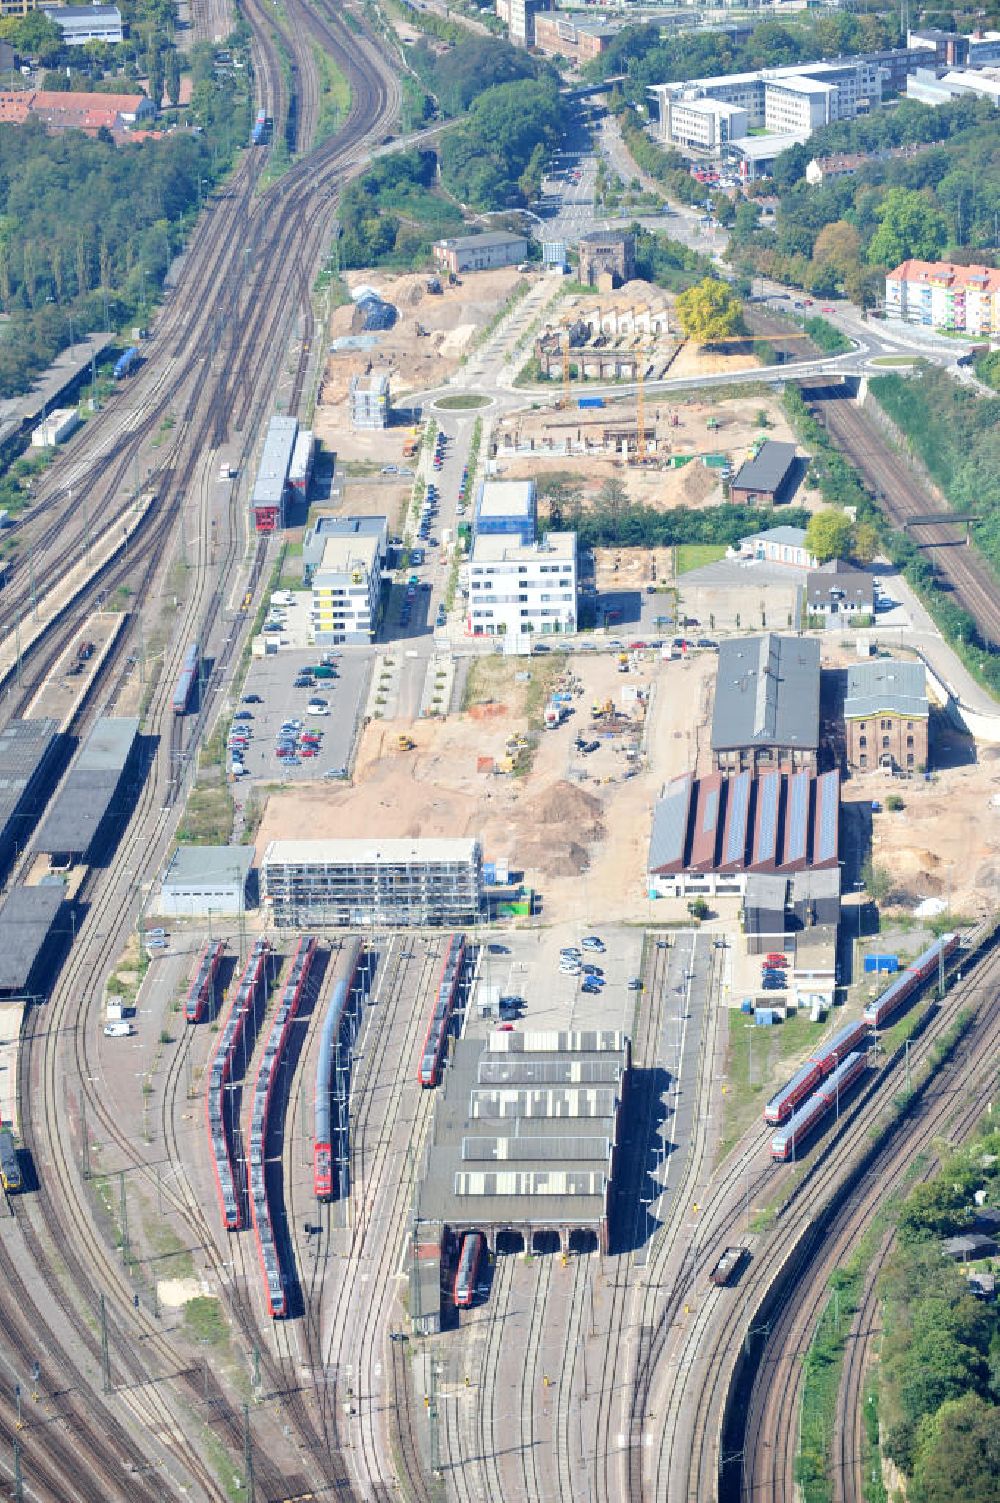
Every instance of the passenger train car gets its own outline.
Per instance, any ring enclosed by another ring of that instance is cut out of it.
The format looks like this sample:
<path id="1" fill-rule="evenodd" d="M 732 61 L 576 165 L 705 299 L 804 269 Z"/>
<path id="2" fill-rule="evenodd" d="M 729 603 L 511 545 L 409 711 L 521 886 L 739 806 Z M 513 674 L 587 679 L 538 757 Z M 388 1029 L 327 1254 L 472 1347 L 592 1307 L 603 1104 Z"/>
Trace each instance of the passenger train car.
<path id="1" fill-rule="evenodd" d="M 465 962 L 465 935 L 457 934 L 449 938 L 429 1026 L 422 1048 L 417 1080 L 422 1087 L 433 1087 L 439 1083 L 442 1061 Z"/>
<path id="2" fill-rule="evenodd" d="M 339 1047 L 339 1040 L 344 1018 L 356 980 L 362 949 L 360 940 L 349 940 L 340 953 L 323 1025 L 317 1063 L 314 1105 L 314 1192 L 318 1200 L 330 1200 L 334 1192 L 334 1149 L 339 1146 L 338 1160 L 345 1161 L 347 1147 L 346 1138 L 345 1102 L 338 1102 L 335 1112 L 331 1094 L 335 1050 Z M 335 1145 L 334 1115 L 337 1119 Z M 345 1186 L 341 1185 L 338 1192 L 343 1195 Z"/>

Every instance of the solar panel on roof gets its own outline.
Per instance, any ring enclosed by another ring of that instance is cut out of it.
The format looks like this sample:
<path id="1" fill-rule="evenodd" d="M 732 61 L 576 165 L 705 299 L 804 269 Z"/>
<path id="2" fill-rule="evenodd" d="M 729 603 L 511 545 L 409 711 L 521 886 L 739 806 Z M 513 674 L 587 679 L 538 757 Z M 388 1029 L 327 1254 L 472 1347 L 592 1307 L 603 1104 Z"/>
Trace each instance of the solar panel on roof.
<path id="1" fill-rule="evenodd" d="M 729 817 L 725 840 L 724 861 L 728 863 L 742 861 L 746 846 L 746 830 L 751 780 L 749 772 L 744 771 L 730 781 L 729 802 Z"/>
<path id="2" fill-rule="evenodd" d="M 772 861 L 776 857 L 778 808 L 780 788 L 780 780 L 778 776 L 768 776 L 761 779 L 758 785 L 758 801 L 759 815 L 757 837 L 757 845 L 752 857 L 755 863 Z"/>
<path id="3" fill-rule="evenodd" d="M 704 812 L 702 828 L 705 832 L 713 829 L 717 824 L 720 793 L 720 788 L 713 788 L 706 795 L 704 806 Z"/>
<path id="4" fill-rule="evenodd" d="M 805 860 L 807 851 L 809 791 L 809 774 L 801 773 L 793 776 L 790 781 L 786 822 L 785 847 L 785 862 Z"/>
<path id="5" fill-rule="evenodd" d="M 817 848 L 814 859 L 818 861 L 829 861 L 836 857 L 838 841 L 839 775 L 835 770 L 822 775 L 818 785 L 819 811 L 817 837 Z"/>

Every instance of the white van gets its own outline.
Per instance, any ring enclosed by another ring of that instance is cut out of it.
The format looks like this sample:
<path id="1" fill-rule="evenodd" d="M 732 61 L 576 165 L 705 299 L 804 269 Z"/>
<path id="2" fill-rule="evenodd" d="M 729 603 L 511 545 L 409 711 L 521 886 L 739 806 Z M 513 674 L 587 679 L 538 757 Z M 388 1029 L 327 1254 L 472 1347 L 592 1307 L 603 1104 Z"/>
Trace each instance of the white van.
<path id="1" fill-rule="evenodd" d="M 114 1038 L 131 1036 L 134 1031 L 132 1024 L 127 1021 L 114 1021 L 106 1024 L 104 1028 L 104 1032 L 105 1036 Z"/>

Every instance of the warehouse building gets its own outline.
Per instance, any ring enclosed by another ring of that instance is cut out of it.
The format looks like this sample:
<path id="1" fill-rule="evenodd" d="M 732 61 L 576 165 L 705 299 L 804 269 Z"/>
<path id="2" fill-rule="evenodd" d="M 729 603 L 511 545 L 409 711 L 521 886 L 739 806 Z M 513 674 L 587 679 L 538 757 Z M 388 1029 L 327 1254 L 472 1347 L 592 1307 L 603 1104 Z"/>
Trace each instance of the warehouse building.
<path id="1" fill-rule="evenodd" d="M 266 847 L 261 868 L 262 895 L 278 927 L 368 926 L 456 926 L 476 921 L 483 912 L 482 852 L 478 841 L 470 838 L 414 839 L 360 839 L 273 841 Z"/>
<path id="2" fill-rule="evenodd" d="M 70 926 L 68 922 L 63 933 L 57 923 L 65 895 L 65 887 L 61 881 L 46 880 L 36 886 L 17 886 L 10 891 L 0 907 L 0 1000 L 7 1002 L 32 998 L 40 999 L 46 994 L 53 969 L 60 950 L 69 934 Z"/>
<path id="3" fill-rule="evenodd" d="M 177 918 L 186 917 L 238 916 L 247 907 L 247 882 L 253 862 L 254 850 L 252 846 L 185 846 L 175 851 L 164 874 L 155 910 L 160 915 Z"/>
<path id="4" fill-rule="evenodd" d="M 352 428 L 359 431 L 381 430 L 389 426 L 391 406 L 389 377 L 384 374 L 370 374 L 351 378 L 349 385 L 349 411 Z"/>
<path id="5" fill-rule="evenodd" d="M 748 876 L 754 874 L 783 876 L 825 870 L 838 870 L 840 789 L 839 773 L 832 771 L 816 776 L 806 770 L 788 776 L 773 770 L 756 777 L 747 770 L 727 779 L 717 772 L 701 779 L 687 774 L 669 781 L 654 809 L 647 864 L 649 897 L 740 895 L 748 891 Z"/>
<path id="6" fill-rule="evenodd" d="M 871 658 L 848 667 L 844 713 L 848 767 L 860 772 L 878 768 L 892 772 L 922 772 L 927 768 L 929 757 L 929 706 L 924 665 L 918 661 Z"/>
<path id="7" fill-rule="evenodd" d="M 754 457 L 742 465 L 730 484 L 730 500 L 735 504 L 753 504 L 774 505 L 790 500 L 796 487 L 794 482 L 799 468 L 794 444 L 767 440 Z"/>
<path id="8" fill-rule="evenodd" d="M 575 532 L 550 532 L 539 542 L 525 546 L 508 535 L 477 535 L 468 566 L 469 594 L 466 628 L 471 636 L 504 636 L 512 639 L 542 635 L 573 633 L 577 627 L 577 553 Z"/>
<path id="9" fill-rule="evenodd" d="M 34 843 L 36 850 L 49 855 L 51 866 L 64 868 L 79 862 L 101 858 L 108 828 L 119 807 L 132 807 L 128 797 L 117 798 L 119 791 L 124 789 L 135 761 L 139 727 L 139 719 L 100 717 L 91 730 L 54 801 Z"/>
<path id="10" fill-rule="evenodd" d="M 436 1100 L 431 1140 L 415 1203 L 414 1250 L 410 1271 L 411 1305 L 423 1320 L 432 1319 L 433 1285 L 421 1275 L 436 1242 L 452 1262 L 460 1236 L 478 1230 L 495 1250 L 499 1236 L 521 1240 L 524 1253 L 560 1247 L 565 1251 L 608 1250 L 610 1208 L 631 1065 L 631 1045 L 628 1035 L 614 1031 L 492 1031 L 486 1039 L 467 1038 L 457 1041 Z"/>
<path id="11" fill-rule="evenodd" d="M 515 265 L 526 259 L 528 252 L 528 242 L 525 237 L 506 231 L 493 231 L 474 235 L 442 239 L 433 244 L 434 260 L 439 269 L 454 275 Z"/>
<path id="12" fill-rule="evenodd" d="M 316 645 L 366 644 L 373 640 L 378 626 L 382 583 L 382 536 L 373 531 L 327 537 L 321 561 L 311 572 L 310 628 Z"/>
<path id="13" fill-rule="evenodd" d="M 0 733 L 0 874 L 5 873 L 12 861 L 25 846 L 54 782 L 62 743 L 56 722 L 51 719 L 10 721 Z"/>
<path id="14" fill-rule="evenodd" d="M 82 6 L 62 5 L 44 8 L 44 15 L 59 27 L 65 44 L 71 46 L 82 46 L 93 41 L 113 46 L 123 41 L 122 13 L 114 6 L 92 4 Z"/>
<path id="15" fill-rule="evenodd" d="M 711 738 L 714 765 L 725 774 L 748 770 L 756 773 L 769 768 L 786 771 L 817 771 L 819 740 L 820 656 L 818 640 L 766 634 L 761 636 L 727 639 L 720 646 Z"/>
<path id="16" fill-rule="evenodd" d="M 474 515 L 474 531 L 476 535 L 502 535 L 515 538 L 526 546 L 532 544 L 536 537 L 536 486 L 534 480 L 498 481 L 483 481 L 479 488 Z"/>
<path id="17" fill-rule="evenodd" d="M 269 422 L 259 464 L 251 502 L 256 532 L 264 534 L 274 532 L 285 525 L 285 511 L 290 469 L 298 432 L 298 421 L 293 417 L 274 415 Z"/>

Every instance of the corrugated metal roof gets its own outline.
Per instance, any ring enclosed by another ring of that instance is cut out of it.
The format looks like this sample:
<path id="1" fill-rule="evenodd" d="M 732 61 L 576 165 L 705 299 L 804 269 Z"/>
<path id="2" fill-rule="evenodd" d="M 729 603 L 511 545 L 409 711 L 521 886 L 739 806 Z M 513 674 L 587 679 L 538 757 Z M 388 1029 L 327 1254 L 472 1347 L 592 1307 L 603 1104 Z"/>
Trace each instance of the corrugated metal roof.
<path id="1" fill-rule="evenodd" d="M 57 722 L 52 719 L 24 720 L 11 720 L 0 732 L 0 831 L 5 830 L 11 818 L 16 814 L 28 789 L 52 750 L 58 730 Z"/>
<path id="2" fill-rule="evenodd" d="M 582 1161 L 591 1160 L 602 1165 L 608 1161 L 612 1145 L 609 1138 L 577 1135 L 571 1136 L 561 1135 L 556 1137 L 522 1136 L 469 1136 L 462 1139 L 461 1154 L 463 1161 L 502 1161 L 517 1162 L 553 1160 Z"/>
<path id="3" fill-rule="evenodd" d="M 253 862 L 254 846 L 203 846 L 181 845 L 174 853 L 162 882 L 164 892 L 172 887 L 191 887 L 199 884 L 216 885 L 232 882 L 245 884 L 247 875 Z"/>
<path id="4" fill-rule="evenodd" d="M 505 231 L 493 231 L 480 234 L 446 238 L 435 242 L 435 246 L 453 250 L 472 250 L 480 248 L 505 246 L 517 243 L 528 245 L 525 236 Z"/>
<path id="5" fill-rule="evenodd" d="M 500 1058 L 484 1057 L 479 1064 L 477 1076 L 480 1085 L 514 1085 L 615 1084 L 620 1077 L 621 1067 L 618 1060 L 599 1058 L 585 1060 L 571 1057 L 548 1058 L 541 1059 L 524 1056 Z"/>
<path id="6" fill-rule="evenodd" d="M 284 492 L 298 429 L 297 418 L 281 415 L 273 415 L 269 422 L 258 468 L 251 505 L 275 505 L 281 503 Z"/>
<path id="7" fill-rule="evenodd" d="M 459 1196 L 595 1196 L 603 1193 L 608 1177 L 601 1171 L 577 1170 L 573 1171 L 540 1169 L 533 1171 L 457 1171 L 454 1177 L 454 1193 Z"/>
<path id="8" fill-rule="evenodd" d="M 562 1118 L 591 1117 L 613 1117 L 619 1095 L 615 1090 L 604 1087 L 577 1087 L 529 1088 L 475 1088 L 470 1092 L 469 1115 L 474 1119 L 488 1120 L 521 1117 Z"/>
<path id="9" fill-rule="evenodd" d="M 778 772 L 766 772 L 760 776 L 757 783 L 755 829 L 751 863 L 754 868 L 773 866 L 777 859 L 777 845 L 779 804 L 783 780 Z"/>
<path id="10" fill-rule="evenodd" d="M 769 632 L 763 636 L 724 640 L 720 646 L 711 742 L 713 750 L 775 746 L 815 751 L 819 738 L 819 693 L 820 689 L 819 642 L 813 639 L 782 637 Z"/>
<path id="11" fill-rule="evenodd" d="M 584 1030 L 562 1031 L 529 1029 L 521 1031 L 494 1030 L 489 1037 L 487 1048 L 492 1054 L 515 1053 L 539 1053 L 584 1054 L 606 1052 L 620 1052 L 627 1047 L 628 1036 L 622 1032 L 611 1030 Z"/>
<path id="12" fill-rule="evenodd" d="M 926 689 L 926 673 L 923 663 L 916 661 L 874 658 L 849 665 L 844 710 L 844 718 L 851 719 L 874 717 L 882 713 L 893 713 L 908 718 L 927 718 L 929 711 Z"/>
<path id="13" fill-rule="evenodd" d="M 699 781 L 697 805 L 694 818 L 694 830 L 688 867 L 697 870 L 708 870 L 714 868 L 718 840 L 722 779 L 721 774 L 715 773 Z"/>
<path id="14" fill-rule="evenodd" d="M 667 872 L 681 870 L 684 862 L 693 780 L 689 774 L 667 783 L 663 796 L 654 807 L 647 868 L 652 872 Z"/>

